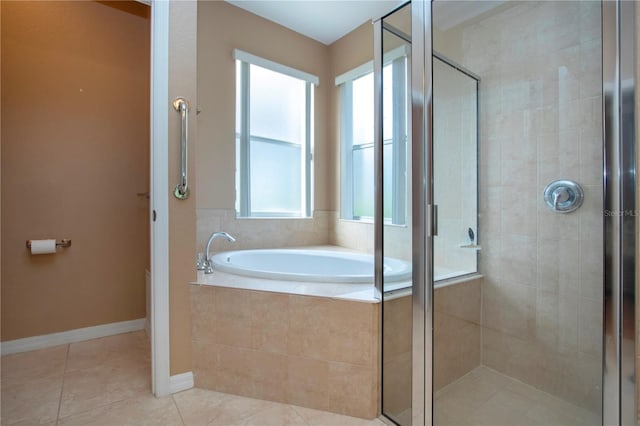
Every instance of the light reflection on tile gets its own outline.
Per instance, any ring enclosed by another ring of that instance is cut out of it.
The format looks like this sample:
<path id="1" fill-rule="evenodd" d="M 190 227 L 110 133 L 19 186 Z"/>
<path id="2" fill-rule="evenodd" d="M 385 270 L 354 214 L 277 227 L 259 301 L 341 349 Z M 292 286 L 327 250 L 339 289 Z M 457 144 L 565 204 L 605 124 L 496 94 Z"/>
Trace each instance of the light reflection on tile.
<path id="1" fill-rule="evenodd" d="M 441 390 L 436 395 L 434 407 L 436 426 L 454 425 L 495 426 L 502 425 L 506 426 L 573 425 L 596 425 L 600 423 L 600 416 L 585 409 L 569 403 L 486 367 L 478 367 L 464 377 Z"/>

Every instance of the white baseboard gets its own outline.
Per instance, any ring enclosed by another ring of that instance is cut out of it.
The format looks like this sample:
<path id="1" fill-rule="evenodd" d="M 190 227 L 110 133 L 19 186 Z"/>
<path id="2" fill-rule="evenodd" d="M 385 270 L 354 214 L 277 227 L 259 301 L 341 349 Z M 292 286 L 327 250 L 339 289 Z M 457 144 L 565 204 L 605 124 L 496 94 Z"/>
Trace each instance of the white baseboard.
<path id="1" fill-rule="evenodd" d="M 190 389 L 194 387 L 194 377 L 192 372 L 187 372 L 181 374 L 170 376 L 170 393 L 175 393 Z"/>
<path id="2" fill-rule="evenodd" d="M 146 318 L 139 319 L 77 329 L 56 333 L 13 340 L 0 343 L 0 351 L 1 355 L 5 355 L 51 347 L 93 339 L 107 336 L 136 331 L 144 329 Z"/>

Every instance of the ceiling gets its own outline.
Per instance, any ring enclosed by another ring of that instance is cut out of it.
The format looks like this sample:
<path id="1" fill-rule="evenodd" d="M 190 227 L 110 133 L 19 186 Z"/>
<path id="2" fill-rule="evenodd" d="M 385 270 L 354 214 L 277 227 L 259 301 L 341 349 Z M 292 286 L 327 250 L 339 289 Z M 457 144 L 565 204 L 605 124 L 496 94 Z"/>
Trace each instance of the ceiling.
<path id="1" fill-rule="evenodd" d="M 274 22 L 327 45 L 331 44 L 365 22 L 380 18 L 407 1 L 405 0 L 224 0 L 231 4 Z M 434 26 L 443 31 L 447 30 L 476 17 L 507 2 L 503 0 L 468 0 L 464 1 L 456 0 L 441 0 L 433 3 Z"/>
<path id="2" fill-rule="evenodd" d="M 404 2 L 403 0 L 225 0 L 229 3 L 325 44 L 329 45 L 365 22 L 382 17 Z"/>

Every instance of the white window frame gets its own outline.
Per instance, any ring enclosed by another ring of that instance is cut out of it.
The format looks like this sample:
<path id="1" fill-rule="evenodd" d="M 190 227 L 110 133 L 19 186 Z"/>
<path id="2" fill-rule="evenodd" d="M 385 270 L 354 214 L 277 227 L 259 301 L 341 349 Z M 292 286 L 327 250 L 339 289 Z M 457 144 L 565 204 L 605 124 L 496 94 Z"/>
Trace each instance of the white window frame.
<path id="1" fill-rule="evenodd" d="M 237 181 L 236 208 L 238 216 L 242 218 L 269 217 L 288 218 L 286 217 L 307 218 L 312 217 L 313 199 L 313 172 L 314 96 L 314 86 L 319 85 L 319 77 L 240 50 L 235 48 L 234 57 L 240 64 L 241 69 L 240 94 L 240 132 L 235 137 L 240 141 L 235 153 L 238 157 L 237 166 Z M 266 138 L 250 134 L 250 65 L 254 65 L 301 80 L 305 81 L 305 138 L 304 143 L 300 145 L 302 162 L 301 167 L 301 175 L 302 185 L 300 214 L 293 214 L 289 212 L 252 212 L 251 207 L 250 168 L 250 143 L 251 139 L 273 144 L 288 145 L 293 143 L 283 140 Z M 236 82 L 236 90 L 238 90 L 238 82 Z"/>
<path id="2" fill-rule="evenodd" d="M 408 122 L 407 112 L 408 98 L 406 87 L 409 50 L 404 45 L 385 53 L 384 58 L 384 66 L 392 65 L 393 69 L 393 115 L 394 119 L 392 139 L 383 140 L 384 145 L 391 144 L 393 152 L 392 217 L 384 219 L 386 224 L 405 225 L 407 218 L 407 178 L 406 174 L 407 166 Z M 340 86 L 340 96 L 341 180 L 341 219 L 371 222 L 373 217 L 354 216 L 353 205 L 354 196 L 353 181 L 353 154 L 356 149 L 366 149 L 373 145 L 373 140 L 370 144 L 354 146 L 352 142 L 353 128 L 353 119 L 351 115 L 353 107 L 353 82 L 357 79 L 373 72 L 373 62 L 370 61 L 336 77 L 335 82 L 336 86 Z M 372 174 L 372 186 L 374 181 Z"/>

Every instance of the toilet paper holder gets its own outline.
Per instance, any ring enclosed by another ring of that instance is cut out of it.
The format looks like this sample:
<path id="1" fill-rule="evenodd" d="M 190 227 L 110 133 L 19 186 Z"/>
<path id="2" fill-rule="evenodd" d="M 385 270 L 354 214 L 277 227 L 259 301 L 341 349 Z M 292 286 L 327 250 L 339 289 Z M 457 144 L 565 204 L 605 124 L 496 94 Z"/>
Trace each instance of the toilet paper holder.
<path id="1" fill-rule="evenodd" d="M 70 247 L 71 245 L 71 239 L 64 239 L 60 240 L 56 240 L 56 247 Z M 31 249 L 31 244 L 32 240 L 28 240 L 27 239 L 26 244 L 27 249 Z"/>

